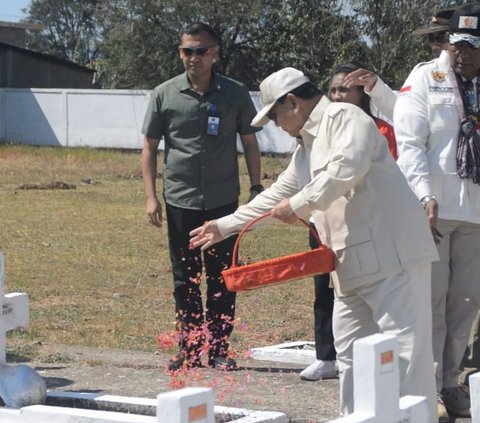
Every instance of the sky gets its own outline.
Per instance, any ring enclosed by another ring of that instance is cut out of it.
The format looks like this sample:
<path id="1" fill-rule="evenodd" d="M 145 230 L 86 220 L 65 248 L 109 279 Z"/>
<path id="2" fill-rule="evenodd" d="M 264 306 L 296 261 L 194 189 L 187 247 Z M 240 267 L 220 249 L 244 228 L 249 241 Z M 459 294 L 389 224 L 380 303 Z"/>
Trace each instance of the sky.
<path id="1" fill-rule="evenodd" d="M 0 0 L 0 21 L 17 22 L 21 19 L 27 17 L 20 11 L 24 8 L 28 7 L 32 0 Z"/>
<path id="2" fill-rule="evenodd" d="M 21 11 L 24 8 L 28 7 L 32 0 L 0 0 L 0 21 L 4 21 L 17 22 L 26 17 Z"/>

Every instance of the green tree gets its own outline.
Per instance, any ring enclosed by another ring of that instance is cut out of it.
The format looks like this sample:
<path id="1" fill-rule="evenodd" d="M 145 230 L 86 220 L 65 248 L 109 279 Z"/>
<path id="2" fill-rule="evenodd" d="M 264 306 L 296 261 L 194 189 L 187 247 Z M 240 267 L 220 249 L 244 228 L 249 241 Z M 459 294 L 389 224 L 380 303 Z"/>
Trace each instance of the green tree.
<path id="1" fill-rule="evenodd" d="M 42 24 L 45 29 L 31 33 L 28 40 L 28 47 L 33 50 L 48 54 L 83 65 L 91 64 L 98 56 L 98 43 L 101 37 L 101 30 L 96 21 L 97 0 L 32 0 L 28 10 L 26 21 Z"/>
<path id="2" fill-rule="evenodd" d="M 189 2 L 177 0 L 112 0 L 106 2 L 102 12 L 102 20 L 106 33 L 101 47 L 102 57 L 100 65 L 101 78 L 104 86 L 122 88 L 150 88 L 182 71 L 182 65 L 178 57 L 178 47 L 182 30 L 189 22 L 202 21 L 212 26 L 222 38 L 221 59 L 218 65 L 220 72 L 228 74 L 234 57 L 251 42 L 250 28 L 255 24 L 257 16 L 261 8 L 261 0 L 240 0 L 233 9 L 231 1 L 227 0 L 206 1 L 200 0 Z"/>
<path id="3" fill-rule="evenodd" d="M 337 0 L 292 0 L 278 1 L 265 1 L 264 14 L 257 28 L 257 39 L 248 61 L 241 57 L 242 62 L 251 63 L 256 63 L 257 78 L 262 79 L 268 74 L 285 66 L 291 66 L 299 68 L 307 74 L 321 87 L 325 88 L 329 80 L 332 67 L 337 63 L 347 61 L 363 61 L 366 56 L 366 46 L 356 30 L 354 22 L 351 18 L 342 14 L 341 5 Z"/>
<path id="4" fill-rule="evenodd" d="M 348 6 L 364 38 L 369 46 L 369 58 L 367 62 L 371 64 L 371 68 L 381 75 L 382 79 L 393 87 L 398 88 L 402 85 L 411 70 L 417 63 L 431 60 L 431 52 L 427 37 L 414 35 L 413 30 L 418 27 L 428 25 L 435 11 L 445 8 L 467 3 L 468 1 L 407 0 L 385 0 L 381 1 L 365 0 L 349 0 Z"/>
<path id="5" fill-rule="evenodd" d="M 109 0 L 101 3 L 99 15 L 100 23 L 104 31 L 104 37 L 100 46 L 101 54 L 96 67 L 100 82 L 104 88 L 137 88 L 150 89 L 155 85 L 154 81 L 158 81 L 178 70 L 178 65 L 175 60 L 177 48 L 173 45 L 177 30 L 171 29 L 176 25 L 167 19 L 167 13 L 173 14 L 169 10 L 169 5 L 164 1 L 136 0 Z"/>
<path id="6" fill-rule="evenodd" d="M 273 71 L 288 65 L 303 69 L 318 82 L 328 79 L 328 74 L 334 62 L 340 59 L 365 57 L 365 43 L 360 41 L 351 18 L 341 16 L 337 0 L 238 0 L 233 6 L 231 0 L 199 0 L 188 2 L 177 0 L 111 0 L 104 3 L 102 23 L 105 30 L 105 37 L 102 45 L 101 78 L 104 86 L 122 88 L 150 88 L 182 71 L 177 51 L 181 31 L 187 23 L 198 20 L 207 23 L 217 31 L 222 40 L 220 59 L 218 66 L 219 71 L 244 82 L 252 89 L 257 89 L 259 81 Z"/>
<path id="7" fill-rule="evenodd" d="M 356 62 L 375 71 L 394 88 L 399 88 L 414 65 L 430 58 L 430 50 L 426 37 L 413 36 L 412 32 L 416 27 L 428 24 L 434 11 L 440 8 L 467 3 L 459 0 L 383 0 L 236 0 L 111 0 L 32 0 L 27 21 L 44 24 L 45 30 L 31 35 L 29 42 L 30 48 L 94 67 L 97 71 L 97 84 L 105 88 L 136 88 L 149 89 L 183 71 L 177 50 L 182 29 L 190 22 L 201 21 L 211 25 L 219 34 L 222 40 L 220 60 L 217 66 L 220 72 L 246 83 L 250 89 L 256 90 L 260 81 L 268 74 L 285 66 L 295 66 L 304 71 L 325 89 L 333 67 L 340 62 Z"/>

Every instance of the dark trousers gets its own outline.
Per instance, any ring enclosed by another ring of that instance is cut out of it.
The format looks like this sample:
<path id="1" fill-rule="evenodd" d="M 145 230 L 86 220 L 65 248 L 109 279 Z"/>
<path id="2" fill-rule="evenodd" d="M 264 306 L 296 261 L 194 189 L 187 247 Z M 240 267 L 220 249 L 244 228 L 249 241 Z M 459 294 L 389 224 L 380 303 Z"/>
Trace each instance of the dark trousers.
<path id="1" fill-rule="evenodd" d="M 333 289 L 329 287 L 329 283 L 330 279 L 329 274 L 323 274 L 314 276 L 314 281 L 315 297 L 313 309 L 314 309 L 314 330 L 316 353 L 317 360 L 327 360 L 331 361 L 336 359 L 336 352 L 334 346 L 334 342 L 332 326 L 332 318 L 334 299 Z M 310 231 L 309 238 L 309 244 L 312 249 L 318 247 L 318 242 Z M 315 229 L 314 224 L 310 225 Z"/>
<path id="2" fill-rule="evenodd" d="M 212 210 L 193 210 L 180 208 L 167 204 L 166 209 L 170 255 L 174 285 L 173 295 L 175 300 L 176 319 L 180 336 L 179 347 L 191 357 L 199 357 L 204 348 L 208 349 L 209 358 L 226 355 L 229 343 L 229 337 L 233 329 L 233 323 L 235 312 L 235 302 L 236 294 L 228 291 L 221 275 L 221 271 L 231 266 L 233 246 L 237 237 L 231 237 L 211 247 L 202 254 L 199 248 L 193 249 L 189 248 L 190 231 L 202 225 L 208 220 L 213 220 L 229 214 L 236 210 L 239 204 L 235 203 Z M 203 267 L 205 268 L 206 284 L 206 302 L 204 311 L 200 286 Z"/>

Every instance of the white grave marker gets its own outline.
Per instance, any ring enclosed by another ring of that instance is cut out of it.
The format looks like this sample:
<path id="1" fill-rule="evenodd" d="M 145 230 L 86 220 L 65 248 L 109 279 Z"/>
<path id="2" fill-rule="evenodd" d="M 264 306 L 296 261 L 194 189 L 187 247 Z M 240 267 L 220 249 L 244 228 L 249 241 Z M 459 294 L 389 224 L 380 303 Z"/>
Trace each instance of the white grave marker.
<path id="1" fill-rule="evenodd" d="M 29 311 L 28 296 L 23 293 L 18 293 L 4 294 L 4 278 L 5 270 L 3 253 L 0 252 L 0 307 L 1 311 L 0 318 L 0 364 L 6 364 L 6 332 L 21 327 L 25 327 L 29 321 Z"/>
<path id="2" fill-rule="evenodd" d="M 396 337 L 391 335 L 376 334 L 354 341 L 354 413 L 342 418 L 336 419 L 330 423 L 395 423 L 399 422 L 424 423 L 428 421 L 428 409 L 426 397 L 406 396 L 399 398 L 399 383 L 398 350 Z"/>
<path id="3" fill-rule="evenodd" d="M 158 423 L 168 422 L 171 423 L 215 423 L 214 404 L 215 399 L 213 389 L 209 388 L 192 387 L 174 391 L 168 392 L 157 396 L 158 405 L 157 406 L 157 415 Z"/>
<path id="4" fill-rule="evenodd" d="M 471 405 L 471 413 L 472 423 L 480 423 L 480 372 L 474 374 L 469 377 L 469 382 Z"/>

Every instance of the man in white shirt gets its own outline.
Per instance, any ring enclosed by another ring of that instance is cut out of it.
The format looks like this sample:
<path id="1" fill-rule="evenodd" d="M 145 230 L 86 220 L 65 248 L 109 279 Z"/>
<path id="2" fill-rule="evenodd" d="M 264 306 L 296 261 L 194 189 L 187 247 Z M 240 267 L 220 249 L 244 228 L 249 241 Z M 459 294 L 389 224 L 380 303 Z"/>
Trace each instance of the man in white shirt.
<path id="1" fill-rule="evenodd" d="M 432 55 L 433 58 L 438 58 L 443 50 L 448 49 L 449 40 L 448 39 L 448 27 L 449 21 L 452 16 L 455 9 L 449 8 L 451 9 L 443 9 L 436 12 L 434 16 L 432 16 L 430 24 L 425 27 L 420 27 L 413 31 L 413 34 L 421 36 L 428 36 L 431 47 Z"/>
<path id="2" fill-rule="evenodd" d="M 266 78 L 260 85 L 263 107 L 252 122 L 252 126 L 263 126 L 270 120 L 297 139 L 298 145 L 287 168 L 272 186 L 232 214 L 206 223 L 190 233 L 192 246 L 204 249 L 238 232 L 250 221 L 268 211 L 277 219 L 286 223 L 294 223 L 301 217 L 312 215 L 321 240 L 336 253 L 336 268 L 331 274 L 335 295 L 333 327 L 340 376 L 341 412 L 345 415 L 353 412 L 353 375 L 352 368 L 353 344 L 355 340 L 378 332 L 396 335 L 399 343 L 399 363 L 401 379 L 401 394 L 426 396 L 430 408 L 428 423 L 436 423 L 437 419 L 431 334 L 430 281 L 431 262 L 438 258 L 423 211 L 388 150 L 388 146 L 372 119 L 359 108 L 349 103 L 333 103 L 321 94 L 303 73 L 293 68 L 284 68 Z"/>
<path id="3" fill-rule="evenodd" d="M 480 305 L 480 166 L 478 116 L 478 74 L 480 70 L 480 4 L 469 4 L 456 9 L 449 23 L 449 42 L 448 61 L 440 59 L 420 65 L 409 77 L 401 90 L 395 106 L 394 123 L 399 155 L 398 162 L 417 198 L 424 205 L 433 237 L 439 250 L 441 261 L 433 265 L 432 274 L 433 349 L 436 366 L 436 377 L 439 407 L 444 404 L 450 413 L 462 416 L 470 416 L 470 404 L 468 390 L 458 383 L 459 368 L 468 340 L 469 332 Z"/>
<path id="4" fill-rule="evenodd" d="M 372 71 L 364 69 L 360 69 L 347 75 L 344 82 L 347 87 L 352 87 L 356 85 L 363 85 L 367 94 L 371 97 L 374 104 L 381 116 L 390 122 L 393 118 L 393 113 L 398 93 L 394 91 L 382 81 L 376 73 Z M 441 56 L 447 58 L 446 53 L 441 53 L 448 49 L 448 22 L 455 9 L 443 9 L 438 11 L 432 17 L 429 26 L 425 27 L 417 28 L 413 33 L 420 36 L 428 36 L 431 48 L 433 60 Z M 414 72 L 421 63 L 413 68 L 412 72 Z"/>

